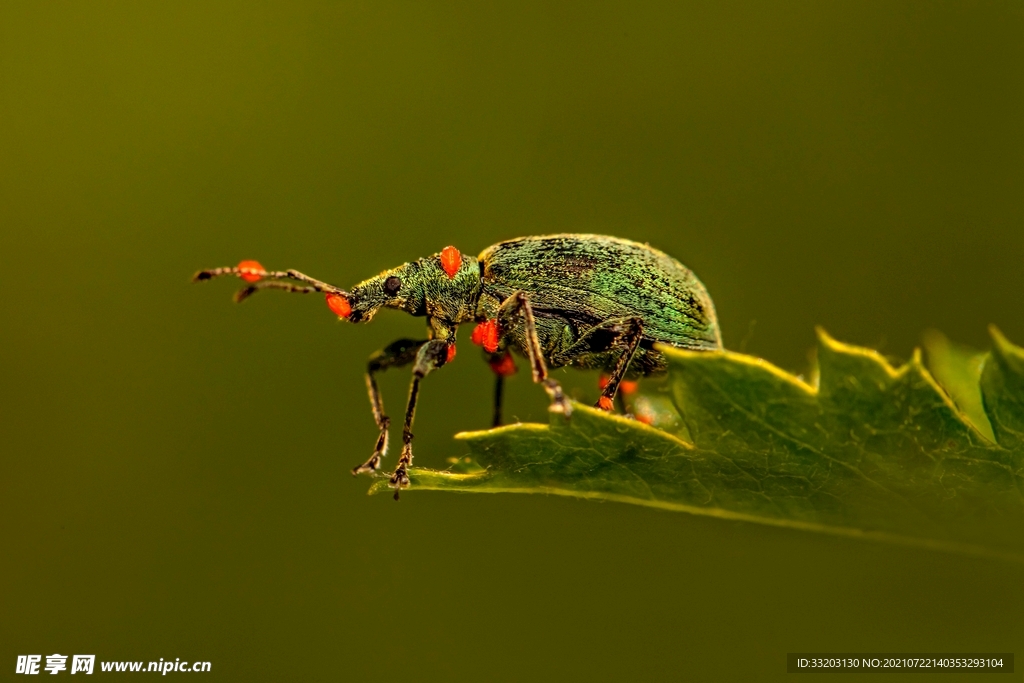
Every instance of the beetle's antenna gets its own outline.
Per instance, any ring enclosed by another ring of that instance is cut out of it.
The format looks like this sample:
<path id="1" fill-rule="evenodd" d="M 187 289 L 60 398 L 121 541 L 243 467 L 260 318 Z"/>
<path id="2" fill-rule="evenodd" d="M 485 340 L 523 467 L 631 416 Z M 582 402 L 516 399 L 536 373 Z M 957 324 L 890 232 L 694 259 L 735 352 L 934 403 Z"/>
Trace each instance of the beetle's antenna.
<path id="1" fill-rule="evenodd" d="M 218 268 L 198 271 L 192 278 L 192 282 L 201 282 L 225 275 L 233 275 L 253 283 L 235 293 L 235 301 L 240 302 L 261 289 L 279 289 L 295 293 L 306 293 L 319 292 L 338 295 L 348 298 L 350 294 L 342 289 L 311 277 L 292 269 L 284 271 L 268 271 L 256 261 L 242 261 L 238 266 Z M 303 283 L 307 286 L 299 286 L 280 280 L 294 280 Z"/>
<path id="2" fill-rule="evenodd" d="M 280 281 L 272 280 L 268 280 L 244 288 L 237 291 L 234 296 L 235 303 L 241 302 L 256 292 L 263 289 L 278 289 L 294 293 L 301 293 L 305 294 L 320 291 L 312 286 L 302 286 Z"/>

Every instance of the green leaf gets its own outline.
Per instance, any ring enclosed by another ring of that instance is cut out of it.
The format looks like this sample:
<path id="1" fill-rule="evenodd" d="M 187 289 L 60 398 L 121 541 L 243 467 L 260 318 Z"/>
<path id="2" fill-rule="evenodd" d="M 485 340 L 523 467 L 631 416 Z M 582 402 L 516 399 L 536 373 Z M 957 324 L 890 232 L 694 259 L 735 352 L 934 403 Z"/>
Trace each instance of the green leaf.
<path id="1" fill-rule="evenodd" d="M 995 348 L 981 358 L 933 335 L 927 342 L 935 376 L 925 368 L 917 351 L 909 362 L 897 369 L 876 352 L 840 343 L 820 331 L 813 386 L 759 358 L 731 352 L 691 352 L 663 347 L 669 361 L 668 387 L 678 413 L 673 413 L 657 393 L 637 400 L 664 430 L 577 404 L 570 420 L 552 412 L 550 425 L 522 424 L 456 435 L 470 451 L 449 471 L 410 469 L 411 490 L 544 493 L 633 503 L 679 511 L 1024 560 L 1024 352 L 993 330 Z M 379 480 L 370 492 L 387 490 L 386 480 Z"/>

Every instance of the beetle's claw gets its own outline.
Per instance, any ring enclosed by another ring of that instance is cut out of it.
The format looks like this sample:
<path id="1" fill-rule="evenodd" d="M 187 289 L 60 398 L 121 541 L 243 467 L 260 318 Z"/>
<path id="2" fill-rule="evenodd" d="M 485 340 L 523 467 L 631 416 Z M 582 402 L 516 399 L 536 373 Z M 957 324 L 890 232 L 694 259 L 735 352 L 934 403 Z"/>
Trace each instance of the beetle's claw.
<path id="1" fill-rule="evenodd" d="M 410 480 L 408 476 L 406 465 L 401 465 L 396 470 L 391 477 L 389 481 L 390 485 L 395 488 L 406 488 L 410 485 Z"/>
<path id="2" fill-rule="evenodd" d="M 389 480 L 389 485 L 396 489 L 394 499 L 398 500 L 401 489 L 409 487 L 410 481 L 408 474 L 408 467 L 411 467 L 412 457 L 413 459 L 411 444 L 412 435 L 407 433 L 405 443 L 396 469 Z"/>
<path id="3" fill-rule="evenodd" d="M 545 389 L 551 398 L 551 403 L 548 409 L 552 412 L 559 412 L 563 414 L 566 419 L 570 418 L 572 411 L 572 407 L 570 402 L 565 396 L 559 384 L 553 380 L 549 379 L 543 381 Z"/>
<path id="4" fill-rule="evenodd" d="M 389 485 L 396 490 L 395 498 L 398 499 L 398 494 L 401 489 L 406 488 L 410 485 L 410 481 L 407 470 L 407 467 L 404 463 L 399 465 L 399 466 L 392 475 L 389 481 Z"/>
<path id="5" fill-rule="evenodd" d="M 362 473 L 370 472 L 371 473 L 375 472 L 379 469 L 381 454 L 379 453 L 374 453 L 366 462 L 359 466 L 353 468 L 352 471 L 353 476 L 356 476 Z"/>
<path id="6" fill-rule="evenodd" d="M 353 476 L 367 472 L 374 473 L 379 469 L 381 458 L 386 454 L 388 446 L 388 427 L 390 423 L 389 419 L 385 415 L 382 419 L 382 428 L 374 449 L 373 455 L 363 464 L 352 469 Z"/>
<path id="7" fill-rule="evenodd" d="M 568 400 L 563 397 L 560 401 L 552 405 L 558 405 L 557 411 L 562 413 L 567 421 L 571 416 L 573 411 L 571 404 Z"/>

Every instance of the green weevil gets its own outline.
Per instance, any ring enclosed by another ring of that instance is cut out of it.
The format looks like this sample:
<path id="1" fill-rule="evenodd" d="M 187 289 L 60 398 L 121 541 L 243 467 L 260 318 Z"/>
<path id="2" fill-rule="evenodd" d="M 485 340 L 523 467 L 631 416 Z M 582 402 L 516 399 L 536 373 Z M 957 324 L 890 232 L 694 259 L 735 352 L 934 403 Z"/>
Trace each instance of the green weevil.
<path id="1" fill-rule="evenodd" d="M 384 306 L 427 318 L 427 340 L 400 339 L 369 357 L 366 380 L 374 418 L 380 431 L 371 457 L 352 473 L 376 472 L 387 449 L 390 420 L 385 411 L 375 375 L 385 369 L 413 364 L 412 379 L 404 420 L 402 453 L 389 482 L 396 492 L 409 485 L 408 470 L 412 462 L 412 428 L 421 379 L 454 358 L 457 327 L 463 323 L 477 322 L 471 341 L 481 346 L 496 377 L 493 424 L 500 425 L 504 378 L 516 371 L 512 350 L 529 361 L 534 382 L 542 384 L 551 398 L 550 410 L 570 416 L 571 406 L 548 370 L 564 366 L 603 370 L 608 376 L 596 406 L 610 411 L 622 381 L 666 372 L 666 358 L 653 345 L 659 343 L 694 350 L 720 350 L 722 342 L 713 302 L 697 277 L 677 260 L 651 246 L 608 236 L 580 234 L 522 237 L 493 245 L 474 258 L 449 245 L 439 253 L 386 270 L 346 291 L 296 271 L 267 271 L 256 261 L 242 261 L 238 266 L 199 271 L 193 281 L 235 274 L 250 284 L 235 294 L 237 302 L 264 288 L 300 293 L 323 292 L 331 311 L 352 323 L 367 322 Z"/>

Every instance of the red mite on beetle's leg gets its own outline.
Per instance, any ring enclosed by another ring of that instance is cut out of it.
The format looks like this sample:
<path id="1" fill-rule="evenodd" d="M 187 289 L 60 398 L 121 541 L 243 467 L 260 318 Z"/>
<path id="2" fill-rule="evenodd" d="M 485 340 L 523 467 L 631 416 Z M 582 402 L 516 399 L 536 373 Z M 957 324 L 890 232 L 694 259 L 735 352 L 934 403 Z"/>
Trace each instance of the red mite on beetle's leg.
<path id="1" fill-rule="evenodd" d="M 636 390 L 632 379 L 666 372 L 667 362 L 656 343 L 694 350 L 720 350 L 722 343 L 713 303 L 699 280 L 678 261 L 647 245 L 606 236 L 565 234 L 514 239 L 496 244 L 474 258 L 449 245 L 439 253 L 390 269 L 357 285 L 350 292 L 295 271 L 267 271 L 258 261 L 242 261 L 238 266 L 200 271 L 193 280 L 200 281 L 223 275 L 236 275 L 248 284 L 234 295 L 238 302 L 265 288 L 300 293 L 322 292 L 332 313 L 352 323 L 369 322 L 380 308 L 392 308 L 427 318 L 427 339 L 399 339 L 370 357 L 365 378 L 379 435 L 371 457 L 352 472 L 376 472 L 387 450 L 390 419 L 385 413 L 375 375 L 388 368 L 412 365 L 412 378 L 403 426 L 402 451 L 389 483 L 398 490 L 409 485 L 408 471 L 412 463 L 412 428 L 421 380 L 456 357 L 455 335 L 458 324 L 477 323 L 470 340 L 481 347 L 495 376 L 494 425 L 500 425 L 504 379 L 517 371 L 512 352 L 528 359 L 533 380 L 542 385 L 551 397 L 550 410 L 569 417 L 573 408 L 547 370 L 565 366 L 606 371 L 597 407 L 611 411 L 617 398 Z"/>

